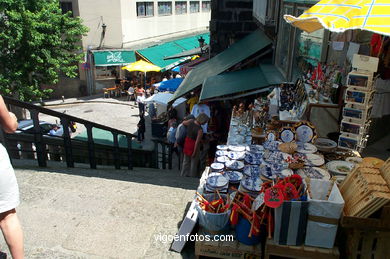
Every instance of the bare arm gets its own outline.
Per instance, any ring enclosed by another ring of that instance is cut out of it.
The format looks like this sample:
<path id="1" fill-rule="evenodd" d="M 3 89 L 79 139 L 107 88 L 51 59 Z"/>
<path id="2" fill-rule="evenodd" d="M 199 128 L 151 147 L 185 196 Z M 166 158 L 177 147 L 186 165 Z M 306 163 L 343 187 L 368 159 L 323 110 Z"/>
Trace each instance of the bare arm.
<path id="1" fill-rule="evenodd" d="M 188 119 L 190 120 L 185 120 L 181 123 L 185 126 L 188 126 L 190 123 L 191 121 L 192 123 L 193 119 Z"/>
<path id="2" fill-rule="evenodd" d="M 13 113 L 9 112 L 6 106 L 2 97 L 1 95 L 0 97 L 0 123 L 6 133 L 12 133 L 16 130 L 18 125 L 16 116 Z"/>
<path id="3" fill-rule="evenodd" d="M 196 154 L 197 149 L 201 140 L 203 135 L 203 131 L 201 127 L 200 131 L 199 129 L 198 132 L 194 148 L 194 152 L 193 152 L 192 156 L 193 158 Z"/>

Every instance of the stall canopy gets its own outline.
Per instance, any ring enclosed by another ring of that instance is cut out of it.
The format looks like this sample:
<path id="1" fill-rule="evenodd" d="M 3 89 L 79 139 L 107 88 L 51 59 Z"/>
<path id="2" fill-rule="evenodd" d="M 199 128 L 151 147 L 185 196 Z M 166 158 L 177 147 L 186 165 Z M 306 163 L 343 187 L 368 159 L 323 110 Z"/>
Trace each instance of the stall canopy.
<path id="1" fill-rule="evenodd" d="M 270 65 L 261 65 L 261 66 L 233 72 L 229 72 L 207 78 L 203 84 L 202 91 L 201 90 L 200 100 L 211 99 L 216 99 L 238 94 L 241 94 L 251 92 L 255 93 L 267 90 L 270 86 L 283 83 L 284 79 L 282 75 L 274 65 Z"/>
<path id="2" fill-rule="evenodd" d="M 270 39 L 261 30 L 257 30 L 239 41 L 233 44 L 228 48 L 211 59 L 200 64 L 195 68 L 189 72 L 175 93 L 172 99 L 173 100 L 186 94 L 202 84 L 208 77 L 214 76 L 219 74 L 255 53 L 266 47 L 272 43 Z"/>
<path id="3" fill-rule="evenodd" d="M 168 105 L 168 103 L 172 95 L 171 93 L 167 93 L 163 92 L 165 93 L 158 93 L 151 96 L 146 99 L 145 100 L 146 103 L 151 102 L 153 102 L 164 105 Z M 175 107 L 186 101 L 186 99 L 184 98 L 179 98 L 174 102 L 172 106 Z"/>
<path id="4" fill-rule="evenodd" d="M 93 51 L 95 66 L 114 66 L 125 65 L 136 61 L 135 55 L 134 51 L 118 50 L 106 50 L 104 51 Z"/>
<path id="5" fill-rule="evenodd" d="M 183 80 L 183 78 L 176 78 L 172 79 L 164 81 L 158 83 L 158 90 L 161 91 L 168 91 L 172 92 L 176 91 L 176 90 Z M 155 85 L 157 85 L 156 83 Z"/>
<path id="6" fill-rule="evenodd" d="M 361 29 L 385 35 L 390 36 L 390 4 L 388 0 L 362 0 L 358 1 L 354 0 L 347 0 L 343 1 L 337 0 L 322 0 L 310 8 L 297 18 L 290 15 L 284 15 L 284 19 L 289 23 L 309 33 L 322 28 L 325 28 L 333 32 L 343 32 L 350 29 Z"/>
<path id="7" fill-rule="evenodd" d="M 152 63 L 163 68 L 162 71 L 169 70 L 164 68 L 176 62 L 181 60 L 181 58 L 177 58 L 166 60 L 163 59 L 167 57 L 178 54 L 184 51 L 191 50 L 199 47 L 198 38 L 203 37 L 208 44 L 210 36 L 209 33 L 205 33 L 198 35 L 184 38 L 158 45 L 136 51 L 139 55 L 148 60 Z M 183 63 L 187 58 L 182 59 Z"/>

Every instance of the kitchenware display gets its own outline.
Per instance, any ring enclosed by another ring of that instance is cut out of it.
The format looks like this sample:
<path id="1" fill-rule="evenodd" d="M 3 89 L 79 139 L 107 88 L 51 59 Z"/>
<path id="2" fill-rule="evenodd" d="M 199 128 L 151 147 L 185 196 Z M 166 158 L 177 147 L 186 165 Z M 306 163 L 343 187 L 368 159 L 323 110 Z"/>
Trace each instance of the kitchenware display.
<path id="1" fill-rule="evenodd" d="M 259 192 L 261 190 L 262 180 L 259 178 L 252 178 L 246 177 L 248 178 L 243 178 L 241 181 L 241 186 L 245 189 L 249 191 L 255 192 Z"/>
<path id="2" fill-rule="evenodd" d="M 273 151 L 279 150 L 279 145 L 283 142 L 277 141 L 267 141 L 263 143 L 264 148 L 270 150 L 275 150 Z"/>
<path id="3" fill-rule="evenodd" d="M 241 172 L 235 171 L 226 171 L 225 174 L 228 178 L 230 183 L 236 183 L 240 182 L 243 177 L 243 174 Z"/>
<path id="4" fill-rule="evenodd" d="M 282 127 L 279 131 L 279 138 L 282 142 L 286 143 L 294 141 L 296 137 L 294 128 L 285 126 L 287 127 Z"/>
<path id="5" fill-rule="evenodd" d="M 361 163 L 363 160 L 362 158 L 358 157 L 349 157 L 344 160 L 351 163 L 357 164 Z"/>
<path id="6" fill-rule="evenodd" d="M 243 160 L 245 157 L 245 152 L 239 152 L 229 151 L 229 153 L 228 151 L 226 155 L 229 159 L 234 160 Z"/>
<path id="7" fill-rule="evenodd" d="M 307 177 L 311 178 L 316 179 L 330 180 L 331 177 L 329 173 L 325 170 L 321 168 L 317 167 L 303 167 L 305 168 L 298 169 L 297 172 L 302 178 L 306 178 Z"/>
<path id="8" fill-rule="evenodd" d="M 320 166 L 324 164 L 325 162 L 324 158 L 322 156 L 314 154 L 306 154 L 306 163 L 304 164 L 311 166 Z"/>
<path id="9" fill-rule="evenodd" d="M 216 157 L 218 158 L 216 159 L 218 163 L 222 163 L 223 164 L 227 162 L 227 161 L 231 161 L 230 160 L 227 156 L 218 156 L 220 157 Z"/>
<path id="10" fill-rule="evenodd" d="M 333 160 L 335 161 L 328 162 L 326 165 L 327 169 L 331 172 L 335 174 L 342 175 L 346 175 L 352 171 L 355 165 L 355 164 L 350 162 L 339 160 Z"/>
<path id="11" fill-rule="evenodd" d="M 230 146 L 226 145 L 217 145 L 217 149 L 220 150 L 228 150 L 228 147 Z"/>
<path id="12" fill-rule="evenodd" d="M 241 152 L 245 151 L 246 147 L 242 145 L 229 145 L 228 148 L 230 151 Z"/>
<path id="13" fill-rule="evenodd" d="M 212 163 L 210 166 L 210 168 L 214 171 L 222 171 L 222 169 L 223 169 L 225 165 L 221 163 Z"/>
<path id="14" fill-rule="evenodd" d="M 209 174 L 206 180 L 206 183 L 209 187 L 214 188 L 221 188 L 227 185 L 228 184 L 228 180 L 225 176 L 220 173 L 213 173 Z"/>
<path id="15" fill-rule="evenodd" d="M 272 179 L 274 178 L 273 176 L 273 172 L 270 166 L 266 165 L 261 165 L 259 169 L 262 176 L 268 179 Z"/>
<path id="16" fill-rule="evenodd" d="M 308 143 L 297 143 L 298 145 L 297 152 L 305 154 L 309 154 L 317 152 L 317 147 L 315 145 Z"/>
<path id="17" fill-rule="evenodd" d="M 235 160 L 232 160 L 227 162 L 226 161 L 225 165 L 228 169 L 235 170 L 239 170 L 243 169 L 245 165 L 244 164 L 243 162 Z"/>
<path id="18" fill-rule="evenodd" d="M 271 131 L 267 131 L 266 134 L 266 140 L 269 141 L 276 141 L 277 139 L 277 137 L 278 135 L 276 131 L 269 130 Z"/>
<path id="19" fill-rule="evenodd" d="M 243 174 L 248 177 L 257 176 L 257 178 L 260 174 L 260 167 L 256 165 L 247 165 L 244 167 Z"/>
<path id="20" fill-rule="evenodd" d="M 314 143 L 318 150 L 324 152 L 332 152 L 337 147 L 337 143 L 334 141 L 330 139 L 324 138 L 317 138 Z"/>
<path id="21" fill-rule="evenodd" d="M 294 125 L 294 127 L 296 134 L 296 140 L 299 142 L 307 143 L 309 142 L 313 142 L 317 136 L 317 134 L 315 128 L 310 122 L 303 121 Z"/>

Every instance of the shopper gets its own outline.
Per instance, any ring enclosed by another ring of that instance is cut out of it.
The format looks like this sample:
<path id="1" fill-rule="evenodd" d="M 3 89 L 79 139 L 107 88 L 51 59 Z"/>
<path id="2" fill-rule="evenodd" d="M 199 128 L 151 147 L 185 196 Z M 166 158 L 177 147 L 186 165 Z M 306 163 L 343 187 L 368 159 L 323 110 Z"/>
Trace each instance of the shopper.
<path id="1" fill-rule="evenodd" d="M 20 204 L 18 186 L 14 172 L 6 149 L 0 143 L 0 226 L 5 240 L 11 253 L 12 258 L 17 259 L 24 258 L 23 237 L 22 229 L 15 209 Z M 1 95 L 0 98 L 0 123 L 3 129 L 7 133 L 12 133 L 16 130 L 18 125 L 16 116 L 12 113 L 8 111 Z"/>
<path id="2" fill-rule="evenodd" d="M 183 161 L 183 151 L 185 139 L 187 131 L 186 132 L 186 127 L 183 123 L 184 121 L 193 120 L 196 118 L 194 116 L 190 114 L 184 118 L 183 122 L 178 125 L 175 135 L 175 142 L 174 146 L 177 150 L 179 155 L 179 169 L 181 168 L 180 163 L 181 165 L 181 161 Z"/>
<path id="3" fill-rule="evenodd" d="M 145 103 L 144 105 L 145 98 L 144 93 L 140 93 L 137 97 L 137 101 L 139 110 L 139 115 L 140 117 L 144 115 L 145 109 Z"/>
<path id="4" fill-rule="evenodd" d="M 187 127 L 187 131 L 183 150 L 184 156 L 182 169 L 181 174 L 183 176 L 196 177 L 200 177 L 199 164 L 199 155 L 200 157 L 199 149 L 200 143 L 203 135 L 203 131 L 201 126 L 208 122 L 209 118 L 206 114 L 202 113 L 197 116 L 195 120 L 184 121 L 183 125 Z"/>
<path id="5" fill-rule="evenodd" d="M 143 115 L 144 114 L 140 115 L 140 119 L 137 125 L 138 128 L 137 133 L 138 136 L 137 137 L 138 142 L 142 142 L 145 139 L 144 134 L 146 130 L 145 123 L 145 119 Z"/>

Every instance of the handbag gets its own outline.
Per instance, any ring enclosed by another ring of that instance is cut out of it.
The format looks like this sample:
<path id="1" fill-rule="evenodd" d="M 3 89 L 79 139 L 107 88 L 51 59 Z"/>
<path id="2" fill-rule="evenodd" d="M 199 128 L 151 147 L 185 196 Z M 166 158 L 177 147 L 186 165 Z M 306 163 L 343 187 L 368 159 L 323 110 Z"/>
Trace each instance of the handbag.
<path id="1" fill-rule="evenodd" d="M 188 156 L 192 156 L 193 153 L 195 148 L 195 143 L 196 141 L 188 137 L 186 137 L 184 143 L 183 153 Z"/>

